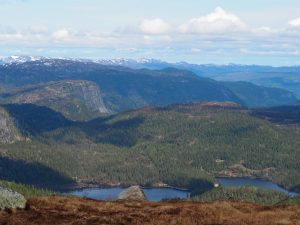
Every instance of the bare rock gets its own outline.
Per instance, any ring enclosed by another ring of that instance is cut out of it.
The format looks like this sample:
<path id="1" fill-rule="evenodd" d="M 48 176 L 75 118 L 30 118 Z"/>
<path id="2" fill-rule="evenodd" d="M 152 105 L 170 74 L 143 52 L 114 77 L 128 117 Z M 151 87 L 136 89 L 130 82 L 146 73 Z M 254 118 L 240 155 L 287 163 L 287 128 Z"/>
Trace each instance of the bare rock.
<path id="1" fill-rule="evenodd" d="M 13 120 L 6 111 L 2 108 L 0 108 L 0 143 L 6 144 L 10 144 L 20 140 L 22 139 L 21 136 L 18 131 Z"/>
<path id="2" fill-rule="evenodd" d="M 10 209 L 21 208 L 25 208 L 26 204 L 26 200 L 24 196 L 16 192 L 9 189 L 0 187 L 0 209 Z"/>
<path id="3" fill-rule="evenodd" d="M 122 192 L 119 194 L 118 199 L 119 200 L 138 201 L 147 201 L 147 198 L 144 193 L 140 186 L 132 186 L 126 189 Z"/>

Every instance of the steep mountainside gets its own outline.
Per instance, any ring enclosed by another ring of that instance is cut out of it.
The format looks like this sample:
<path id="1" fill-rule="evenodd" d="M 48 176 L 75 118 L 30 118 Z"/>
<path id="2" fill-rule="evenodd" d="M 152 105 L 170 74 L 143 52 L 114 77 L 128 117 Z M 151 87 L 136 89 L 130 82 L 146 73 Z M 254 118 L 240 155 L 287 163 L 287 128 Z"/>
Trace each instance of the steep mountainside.
<path id="1" fill-rule="evenodd" d="M 30 138 L 30 142 L 17 142 L 13 144 L 0 146 L 2 161 L 14 165 L 14 175 L 2 172 L 0 176 L 13 177 L 13 182 L 28 176 L 27 182 L 34 182 L 41 175 L 40 171 L 53 174 L 51 180 L 58 176 L 63 182 L 67 181 L 64 177 L 70 178 L 79 183 L 114 184 L 133 184 L 154 185 L 158 183 L 165 183 L 176 186 L 195 188 L 201 186 L 205 190 L 211 188 L 215 175 L 244 176 L 265 178 L 281 184 L 293 190 L 300 190 L 299 178 L 299 162 L 300 158 L 299 135 L 296 128 L 292 127 L 288 129 L 284 126 L 271 123 L 252 115 L 252 111 L 248 111 L 233 103 L 204 102 L 204 103 L 183 104 L 164 107 L 149 107 L 87 122 L 72 122 L 65 119 L 54 111 L 41 107 L 21 105 L 5 105 L 6 109 L 18 120 L 20 129 Z M 35 174 L 28 163 L 30 174 L 26 175 L 27 171 L 24 161 L 34 163 L 35 167 L 46 167 L 38 170 L 40 174 Z"/>
<path id="2" fill-rule="evenodd" d="M 38 85 L 34 85 L 10 89 L 9 91 L 5 92 L 0 95 L 4 98 L 3 102 L 10 103 L 30 103 L 42 106 L 46 106 L 61 113 L 66 117 L 75 120 L 80 120 L 89 119 L 101 115 L 109 113 L 103 102 L 101 91 L 100 91 L 98 86 L 94 83 L 89 81 L 71 80 L 63 80 L 65 81 L 52 82 Z"/>
<path id="3" fill-rule="evenodd" d="M 15 127 L 15 122 L 7 112 L 6 110 L 1 107 L 0 108 L 0 143 L 12 143 L 18 141 L 20 141 L 22 138 L 16 126 Z"/>

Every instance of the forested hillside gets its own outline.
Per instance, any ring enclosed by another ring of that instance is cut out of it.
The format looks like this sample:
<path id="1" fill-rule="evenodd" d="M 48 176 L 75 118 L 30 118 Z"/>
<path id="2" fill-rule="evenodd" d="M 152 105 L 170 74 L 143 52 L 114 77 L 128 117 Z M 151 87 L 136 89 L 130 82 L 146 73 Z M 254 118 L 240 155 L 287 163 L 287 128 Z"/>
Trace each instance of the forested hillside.
<path id="1" fill-rule="evenodd" d="M 21 180 L 31 184 L 35 182 L 39 185 L 43 184 L 45 177 L 50 176 L 46 185 L 50 186 L 52 181 L 58 186 L 73 185 L 72 182 L 116 185 L 123 184 L 133 184 L 154 185 L 158 183 L 165 183 L 171 185 L 190 188 L 202 186 L 209 189 L 214 181 L 215 175 L 259 177 L 269 179 L 294 190 L 299 190 L 299 168 L 300 153 L 299 142 L 300 138 L 296 128 L 286 129 L 284 125 L 279 126 L 254 116 L 251 111 L 244 109 L 233 103 L 206 102 L 202 103 L 182 104 L 165 107 L 149 107 L 87 122 L 73 122 L 65 119 L 54 111 L 43 107 L 20 105 L 8 105 L 4 106 L 15 118 L 23 135 L 27 137 L 27 141 L 19 141 L 9 145 L 3 143 L 0 148 L 2 164 L 10 160 L 14 162 L 14 170 L 2 170 L 0 179 L 8 178 L 17 181 Z M 43 119 L 42 115 L 46 115 L 47 119 Z"/>
<path id="2" fill-rule="evenodd" d="M 204 193 L 200 195 L 196 195 L 192 197 L 192 201 L 210 202 L 219 201 L 241 201 L 257 203 L 265 205 L 271 205 L 280 204 L 288 200 L 292 201 L 296 201 L 296 198 L 289 198 L 288 195 L 281 192 L 253 187 L 243 186 L 245 187 L 234 187 L 224 188 L 220 187 Z"/>

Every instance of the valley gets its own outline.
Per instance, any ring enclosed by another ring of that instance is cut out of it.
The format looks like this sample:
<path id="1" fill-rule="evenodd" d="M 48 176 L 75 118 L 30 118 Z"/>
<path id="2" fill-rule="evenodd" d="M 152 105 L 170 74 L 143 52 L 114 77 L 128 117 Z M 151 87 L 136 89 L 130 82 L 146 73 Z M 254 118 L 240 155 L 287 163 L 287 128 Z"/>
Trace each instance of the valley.
<path id="1" fill-rule="evenodd" d="M 85 122 L 76 122 L 65 119 L 61 114 L 46 108 L 27 105 L 3 105 L 14 117 L 22 135 L 24 141 L 16 141 L 11 144 L 1 144 L 1 168 L 5 168 L 6 162 L 15 165 L 13 175 L 2 170 L 0 179 L 8 179 L 49 188 L 52 187 L 51 179 L 56 180 L 55 184 L 56 188 L 77 185 L 81 186 L 98 185 L 109 185 L 113 186 L 139 184 L 146 186 L 152 186 L 160 182 L 177 187 L 183 187 L 202 192 L 211 189 L 215 181 L 214 177 L 227 175 L 223 172 L 230 169 L 237 176 L 244 176 L 267 179 L 284 186 L 290 190 L 299 191 L 298 175 L 299 165 L 299 135 L 296 128 L 287 128 L 284 124 L 278 125 L 254 116 L 252 111 L 242 108 L 238 105 L 231 103 L 204 102 L 200 103 L 181 104 L 162 107 L 148 107 Z M 232 166 L 238 163 L 246 169 Z M 37 171 L 30 168 L 41 167 Z M 31 165 L 24 162 L 31 162 Z"/>
<path id="2" fill-rule="evenodd" d="M 101 1 L 89 0 L 66 1 L 0 0 L 0 225 L 210 225 L 300 225 L 300 0 L 207 1 L 201 0 L 172 1 L 146 0 Z"/>
<path id="3" fill-rule="evenodd" d="M 116 199 L 119 192 L 130 185 L 141 185 L 150 201 L 161 201 L 156 203 L 163 208 L 172 203 L 178 212 L 187 207 L 207 214 L 215 211 L 214 202 L 221 201 L 228 205 L 217 209 L 225 213 L 225 208 L 232 204 L 239 204 L 233 207 L 249 207 L 244 201 L 275 207 L 268 213 L 274 213 L 278 204 L 284 208 L 286 204 L 299 204 L 299 199 L 296 195 L 300 192 L 299 174 L 300 148 L 299 121 L 300 109 L 298 100 L 292 92 L 276 88 L 264 87 L 245 82 L 223 82 L 201 77 L 188 71 L 169 68 L 160 70 L 134 69 L 88 61 L 44 58 L 37 60 L 26 60 L 20 63 L 12 62 L 0 66 L 0 185 L 14 190 L 26 196 L 27 204 L 24 210 L 0 211 L 0 221 L 19 221 L 20 217 L 26 224 L 26 218 L 51 209 L 57 223 L 69 223 L 67 217 L 61 215 L 61 201 L 67 205 L 62 214 L 70 214 L 68 204 L 81 204 L 76 210 L 86 216 L 96 218 L 90 210 L 82 211 L 80 207 L 91 208 L 112 204 L 107 213 L 113 214 L 116 209 L 124 203 L 126 214 L 130 213 L 126 207 L 130 202 L 119 203 L 106 201 Z M 227 186 L 227 181 L 233 183 L 239 179 L 244 181 L 248 179 L 250 186 Z M 153 212 L 148 211 L 148 203 L 139 206 L 143 214 L 151 220 Z M 263 210 L 252 204 L 249 209 L 263 214 Z M 169 204 L 164 200 L 181 198 Z M 95 202 L 84 197 L 101 200 L 106 202 Z M 293 221 L 294 215 L 287 218 Z M 80 199 L 69 195 L 81 196 Z M 62 222 L 57 218 L 64 218 Z M 207 210 L 210 206 L 212 211 Z"/>

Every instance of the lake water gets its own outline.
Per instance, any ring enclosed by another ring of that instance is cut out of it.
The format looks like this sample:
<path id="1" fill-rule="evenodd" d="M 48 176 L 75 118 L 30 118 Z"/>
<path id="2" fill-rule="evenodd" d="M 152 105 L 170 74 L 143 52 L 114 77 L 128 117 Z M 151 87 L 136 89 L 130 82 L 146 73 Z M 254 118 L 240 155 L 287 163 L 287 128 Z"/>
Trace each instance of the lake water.
<path id="1" fill-rule="evenodd" d="M 78 190 L 73 191 L 66 194 L 84 197 L 86 197 L 98 200 L 115 200 L 117 199 L 119 194 L 125 189 L 121 188 L 117 187 L 119 188 L 89 188 Z M 143 190 L 148 200 L 153 202 L 158 201 L 160 201 L 164 199 L 184 199 L 188 198 L 190 193 L 187 191 L 179 190 L 171 188 L 149 188 Z"/>
<path id="2" fill-rule="evenodd" d="M 276 184 L 269 181 L 262 180 L 258 179 L 240 178 L 218 178 L 219 183 L 224 187 L 251 186 L 274 190 L 283 192 L 290 195 L 290 196 L 294 196 L 298 194 L 294 192 L 290 192 Z M 72 191 L 67 193 L 68 194 L 77 196 L 86 197 L 98 200 L 117 200 L 118 196 L 125 188 L 116 187 L 118 188 L 89 188 Z M 149 201 L 160 201 L 164 199 L 185 199 L 189 198 L 190 192 L 176 189 L 172 188 L 150 188 L 148 189 L 144 189 L 145 194 Z"/>
<path id="3" fill-rule="evenodd" d="M 248 186 L 253 186 L 261 188 L 274 190 L 278 191 L 283 192 L 290 195 L 290 196 L 294 196 L 298 195 L 298 193 L 292 192 L 289 191 L 272 182 L 259 179 L 239 178 L 217 178 L 217 179 L 221 185 L 221 186 L 226 187 Z"/>

